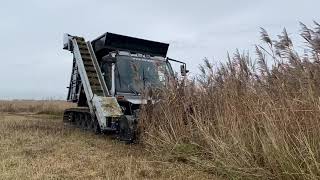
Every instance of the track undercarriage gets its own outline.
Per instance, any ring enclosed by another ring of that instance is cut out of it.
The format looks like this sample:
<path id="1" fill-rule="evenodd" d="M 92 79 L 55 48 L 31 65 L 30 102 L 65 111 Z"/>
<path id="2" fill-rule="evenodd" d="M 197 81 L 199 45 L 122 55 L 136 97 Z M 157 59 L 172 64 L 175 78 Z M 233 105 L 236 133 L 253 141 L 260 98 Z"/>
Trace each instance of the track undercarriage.
<path id="1" fill-rule="evenodd" d="M 111 127 L 107 130 L 101 130 L 99 123 L 96 117 L 94 116 L 90 113 L 90 109 L 87 107 L 78 107 L 74 108 L 70 108 L 65 110 L 64 113 L 63 122 L 74 126 L 83 130 L 90 131 L 96 134 L 106 133 L 110 134 L 114 134 L 116 138 L 127 143 L 132 143 L 136 141 L 136 121 L 128 121 L 126 116 L 123 116 L 119 118 L 116 122 L 109 121 Z M 128 122 L 134 122 L 130 124 Z"/>
<path id="2" fill-rule="evenodd" d="M 86 107 L 77 107 L 79 108 L 74 108 L 66 109 L 64 113 L 63 122 L 71 124 L 75 126 L 84 130 L 88 130 L 93 132 L 97 134 L 101 133 L 101 130 L 98 122 L 96 118 L 91 116 L 90 109 Z"/>

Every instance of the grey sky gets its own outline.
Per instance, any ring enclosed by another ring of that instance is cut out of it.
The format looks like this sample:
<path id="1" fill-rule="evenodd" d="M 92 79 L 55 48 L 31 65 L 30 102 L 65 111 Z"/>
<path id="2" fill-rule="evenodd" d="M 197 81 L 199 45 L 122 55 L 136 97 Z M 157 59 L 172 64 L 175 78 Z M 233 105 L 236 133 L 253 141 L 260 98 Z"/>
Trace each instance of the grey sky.
<path id="1" fill-rule="evenodd" d="M 232 52 L 237 48 L 241 50 L 251 50 L 259 40 L 259 27 L 265 27 L 271 35 L 275 35 L 281 32 L 285 26 L 291 34 L 297 34 L 299 30 L 299 21 L 311 25 L 313 20 L 320 21 L 318 10 L 320 1 L 316 0 L 267 0 L 263 1 L 253 0 L 234 1 L 228 0 L 221 1 L 207 0 L 189 1 L 181 0 L 177 1 L 163 0 L 159 1 L 141 0 L 134 1 L 80 0 L 57 0 L 53 1 L 35 0 L 22 1 L 11 0 L 1 2 L 0 11 L 0 37 L 1 41 L 0 66 L 0 99 L 22 98 L 26 99 L 65 98 L 70 77 L 72 57 L 69 52 L 62 50 L 62 36 L 65 32 L 76 35 L 81 35 L 90 40 L 108 31 L 121 34 L 170 43 L 168 56 L 185 61 L 191 71 L 196 72 L 198 65 L 204 57 L 221 61 L 225 59 L 227 51 Z"/>

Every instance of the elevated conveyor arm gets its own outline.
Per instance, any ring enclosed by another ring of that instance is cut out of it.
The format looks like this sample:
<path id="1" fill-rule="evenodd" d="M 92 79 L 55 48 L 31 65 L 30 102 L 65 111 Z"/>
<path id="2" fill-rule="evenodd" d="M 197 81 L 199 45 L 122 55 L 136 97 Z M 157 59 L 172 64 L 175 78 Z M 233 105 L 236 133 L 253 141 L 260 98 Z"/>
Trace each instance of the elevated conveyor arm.
<path id="1" fill-rule="evenodd" d="M 97 117 L 101 130 L 107 129 L 107 119 L 113 117 L 119 117 L 122 115 L 122 111 L 116 99 L 116 98 L 110 96 L 109 92 L 103 77 L 98 63 L 94 53 L 90 42 L 85 42 L 85 38 L 66 35 L 64 41 L 64 49 L 71 51 L 73 53 L 75 62 L 73 65 L 77 67 L 76 70 L 80 77 L 81 81 L 90 111 L 93 116 Z M 72 97 L 77 97 L 76 95 Z M 70 96 L 70 90 L 69 93 Z"/>

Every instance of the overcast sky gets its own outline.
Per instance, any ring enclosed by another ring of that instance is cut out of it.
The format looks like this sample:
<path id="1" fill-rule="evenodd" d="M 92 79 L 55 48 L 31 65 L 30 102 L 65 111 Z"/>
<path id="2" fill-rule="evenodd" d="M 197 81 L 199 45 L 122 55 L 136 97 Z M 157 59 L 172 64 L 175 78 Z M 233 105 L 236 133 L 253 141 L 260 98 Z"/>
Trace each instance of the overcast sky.
<path id="1" fill-rule="evenodd" d="M 19 1 L 15 0 L 1 1 L 0 12 L 0 37 L 1 41 L 0 48 L 0 99 L 10 99 L 19 98 L 27 99 L 66 98 L 67 88 L 70 79 L 72 56 L 69 52 L 62 50 L 62 38 L 64 33 L 84 36 L 88 41 L 106 32 L 110 32 L 170 43 L 168 56 L 177 59 L 186 61 L 190 70 L 195 74 L 199 65 L 204 57 L 218 61 L 224 61 L 228 50 L 232 53 L 237 47 L 241 50 L 252 50 L 254 45 L 259 42 L 259 27 L 263 27 L 268 30 L 269 34 L 276 35 L 285 27 L 294 39 L 301 40 L 296 38 L 299 31 L 299 21 L 303 22 L 308 25 L 312 25 L 313 20 L 320 21 L 319 13 L 320 1 L 316 0 L 239 0 L 199 0 L 195 1 L 177 0 L 161 0 L 157 1 L 145 0 L 128 1 L 88 0 L 56 0 L 52 1 L 38 0 Z"/>

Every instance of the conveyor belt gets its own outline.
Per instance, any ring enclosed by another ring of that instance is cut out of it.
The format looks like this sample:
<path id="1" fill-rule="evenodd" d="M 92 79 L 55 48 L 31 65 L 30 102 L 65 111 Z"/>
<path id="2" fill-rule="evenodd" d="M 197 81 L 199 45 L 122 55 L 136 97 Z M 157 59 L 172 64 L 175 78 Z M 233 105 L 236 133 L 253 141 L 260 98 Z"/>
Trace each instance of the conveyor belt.
<path id="1" fill-rule="evenodd" d="M 104 96 L 104 92 L 103 91 L 102 86 L 98 78 L 97 72 L 95 68 L 94 67 L 93 61 L 86 43 L 83 37 L 75 37 L 77 43 L 80 51 L 81 57 L 82 58 L 86 73 L 92 90 L 92 93 L 97 95 L 100 96 Z"/>

